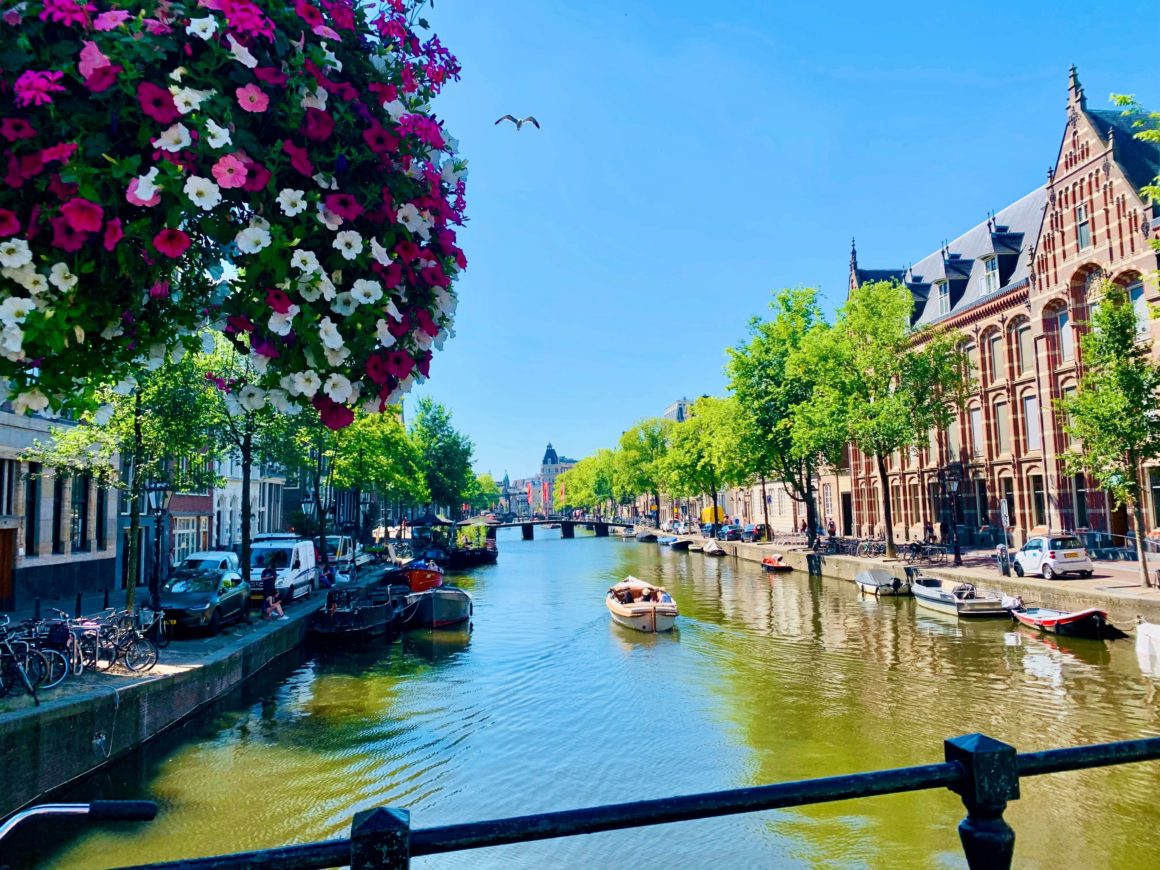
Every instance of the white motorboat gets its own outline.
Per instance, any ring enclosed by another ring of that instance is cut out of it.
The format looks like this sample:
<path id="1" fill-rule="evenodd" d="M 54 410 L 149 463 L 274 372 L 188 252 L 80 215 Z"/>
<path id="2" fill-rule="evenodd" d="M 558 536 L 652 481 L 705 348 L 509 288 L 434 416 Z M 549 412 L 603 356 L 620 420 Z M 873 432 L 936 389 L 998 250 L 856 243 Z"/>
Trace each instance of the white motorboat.
<path id="1" fill-rule="evenodd" d="M 873 568 L 858 573 L 855 578 L 855 583 L 863 593 L 878 596 L 905 596 L 911 593 L 910 581 L 896 577 L 886 570 L 879 568 Z"/>
<path id="2" fill-rule="evenodd" d="M 703 546 L 703 553 L 707 556 L 725 556 L 727 551 L 714 539 L 707 539 Z"/>
<path id="3" fill-rule="evenodd" d="M 980 595 L 974 585 L 969 583 L 957 583 L 920 574 L 912 580 L 911 591 L 919 605 L 937 611 L 968 618 L 1010 617 L 1010 612 L 1020 606 L 1020 600 L 1001 598 L 992 594 Z"/>
<path id="4" fill-rule="evenodd" d="M 671 630 L 679 613 L 676 603 L 665 589 L 630 575 L 609 589 L 605 601 L 613 620 L 622 626 L 645 632 L 661 632 Z"/>

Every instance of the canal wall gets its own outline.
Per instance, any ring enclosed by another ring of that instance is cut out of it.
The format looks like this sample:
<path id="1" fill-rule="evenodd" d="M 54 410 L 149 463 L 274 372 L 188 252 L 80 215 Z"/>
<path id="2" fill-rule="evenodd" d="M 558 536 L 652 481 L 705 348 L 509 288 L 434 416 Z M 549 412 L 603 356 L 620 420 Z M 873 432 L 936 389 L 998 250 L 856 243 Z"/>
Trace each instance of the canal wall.
<path id="1" fill-rule="evenodd" d="M 182 668 L 118 685 L 114 682 L 95 690 L 56 699 L 46 695 L 40 706 L 0 714 L 0 819 L 36 801 L 117 759 L 242 684 L 278 658 L 302 644 L 310 614 L 322 604 L 321 600 L 287 608 L 287 620 L 264 623 L 258 632 Z"/>

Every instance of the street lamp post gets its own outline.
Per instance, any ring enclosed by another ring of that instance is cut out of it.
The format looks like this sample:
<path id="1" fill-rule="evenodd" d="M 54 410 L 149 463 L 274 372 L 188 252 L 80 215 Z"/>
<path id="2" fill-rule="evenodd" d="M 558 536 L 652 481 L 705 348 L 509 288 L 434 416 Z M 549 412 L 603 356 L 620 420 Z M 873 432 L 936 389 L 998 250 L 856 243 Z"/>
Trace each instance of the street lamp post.
<path id="1" fill-rule="evenodd" d="M 954 566 L 962 566 L 962 562 L 960 546 L 957 529 L 957 493 L 959 485 L 959 480 L 956 474 L 949 474 L 947 481 L 947 487 L 951 495 L 951 500 L 952 512 L 951 519 L 953 550 L 953 562 Z"/>
<path id="2" fill-rule="evenodd" d="M 169 505 L 174 493 L 166 481 L 155 480 L 146 485 L 146 494 L 150 510 L 154 516 L 155 534 L 155 555 L 153 569 L 150 578 L 150 608 L 155 611 L 159 610 L 160 602 L 161 565 L 162 553 L 162 532 Z"/>

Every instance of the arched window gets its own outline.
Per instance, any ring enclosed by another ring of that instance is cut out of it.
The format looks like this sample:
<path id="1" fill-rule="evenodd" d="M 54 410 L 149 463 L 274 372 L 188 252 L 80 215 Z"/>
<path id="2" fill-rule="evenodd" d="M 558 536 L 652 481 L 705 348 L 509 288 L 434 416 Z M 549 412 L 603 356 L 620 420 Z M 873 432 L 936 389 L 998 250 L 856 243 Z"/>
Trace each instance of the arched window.
<path id="1" fill-rule="evenodd" d="M 1006 401 L 997 401 L 994 406 L 995 443 L 999 454 L 1009 454 L 1011 450 L 1010 419 L 1009 408 Z"/>
<path id="2" fill-rule="evenodd" d="M 1023 432 L 1025 449 L 1029 451 L 1040 450 L 1042 446 L 1042 439 L 1041 422 L 1039 412 L 1039 398 L 1037 393 L 1028 391 L 1021 396 L 1021 409 L 1023 420 Z"/>
<path id="3" fill-rule="evenodd" d="M 1016 374 L 1020 376 L 1032 372 L 1034 368 L 1034 353 L 1030 325 L 1027 320 L 1020 320 L 1013 326 L 1011 331 L 1014 347 L 1015 366 Z"/>
<path id="4" fill-rule="evenodd" d="M 988 370 L 988 377 L 992 383 L 1005 379 L 1006 375 L 1005 359 L 1003 353 L 1002 333 L 997 329 L 983 336 L 983 344 L 986 349 L 986 363 Z"/>

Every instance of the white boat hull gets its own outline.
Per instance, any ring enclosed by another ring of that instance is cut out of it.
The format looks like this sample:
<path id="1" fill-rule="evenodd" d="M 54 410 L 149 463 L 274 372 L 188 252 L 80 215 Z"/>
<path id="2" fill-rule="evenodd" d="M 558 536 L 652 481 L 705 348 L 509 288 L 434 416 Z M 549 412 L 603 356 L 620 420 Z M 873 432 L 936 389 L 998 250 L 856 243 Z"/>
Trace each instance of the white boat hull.
<path id="1" fill-rule="evenodd" d="M 628 628 L 649 633 L 665 632 L 672 629 L 679 614 L 677 604 L 662 588 L 630 576 L 623 581 L 613 586 L 606 595 L 605 603 L 614 622 Z M 642 593 L 648 591 L 653 597 L 659 595 L 669 600 L 651 601 L 641 600 Z M 629 602 L 620 600 L 627 593 L 632 593 L 633 601 Z"/>
<path id="2" fill-rule="evenodd" d="M 678 613 L 674 610 L 663 610 L 664 605 L 655 604 L 650 606 L 634 605 L 629 613 L 621 613 L 609 608 L 613 621 L 624 627 L 648 633 L 656 633 L 668 631 L 673 629 Z"/>
<path id="3" fill-rule="evenodd" d="M 1003 606 L 1002 600 L 992 596 L 970 597 L 966 598 L 954 595 L 953 588 L 946 584 L 936 585 L 924 585 L 922 580 L 928 578 L 920 578 L 911 584 L 911 591 L 919 605 L 928 609 L 964 618 L 989 618 L 1010 616 L 1010 609 Z"/>

